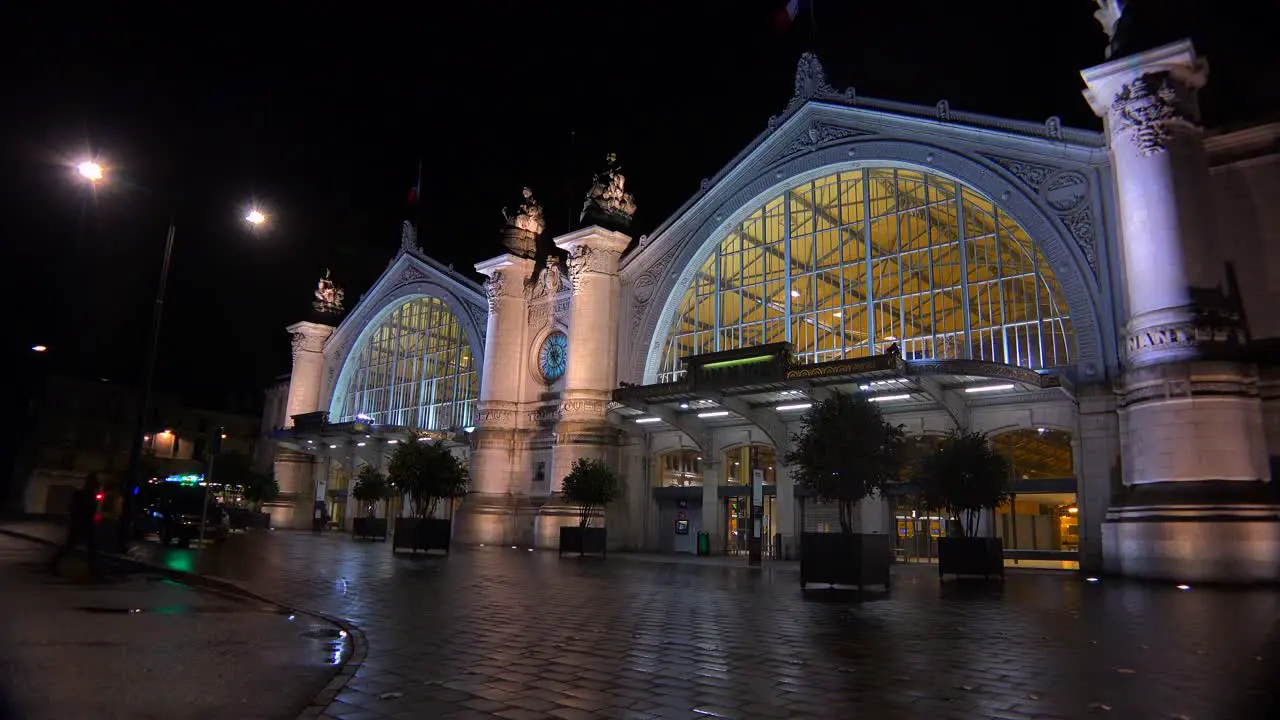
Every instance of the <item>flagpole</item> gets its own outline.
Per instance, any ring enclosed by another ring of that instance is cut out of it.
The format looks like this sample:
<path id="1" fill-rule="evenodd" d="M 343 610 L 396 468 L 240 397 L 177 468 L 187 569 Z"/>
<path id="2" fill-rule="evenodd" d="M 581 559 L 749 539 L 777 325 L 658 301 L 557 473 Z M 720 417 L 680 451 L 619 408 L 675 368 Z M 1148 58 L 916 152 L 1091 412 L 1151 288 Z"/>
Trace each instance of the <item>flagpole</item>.
<path id="1" fill-rule="evenodd" d="M 816 13 L 815 7 L 816 5 L 816 0 L 809 0 L 810 30 L 810 42 L 812 50 L 816 53 L 818 51 L 816 35 L 817 34 Z"/>

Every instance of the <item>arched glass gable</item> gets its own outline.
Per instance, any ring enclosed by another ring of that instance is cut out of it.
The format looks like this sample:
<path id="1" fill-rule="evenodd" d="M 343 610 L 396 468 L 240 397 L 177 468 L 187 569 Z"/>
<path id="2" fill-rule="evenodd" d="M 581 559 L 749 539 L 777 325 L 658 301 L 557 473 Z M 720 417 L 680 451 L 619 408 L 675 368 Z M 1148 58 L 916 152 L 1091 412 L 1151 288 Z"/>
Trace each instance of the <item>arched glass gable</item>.
<path id="1" fill-rule="evenodd" d="M 383 317 L 347 359 L 348 368 L 334 404 L 336 415 L 333 422 L 346 422 L 359 419 L 377 424 L 429 431 L 470 426 L 475 424 L 478 381 L 476 363 L 464 329 L 458 319 L 443 301 L 432 297 L 421 297 L 401 304 Z"/>
<path id="2" fill-rule="evenodd" d="M 981 193 L 952 179 L 919 169 L 876 167 L 839 172 L 801 184 L 764 203 L 727 234 L 703 262 L 677 308 L 664 346 L 657 382 L 668 382 L 682 375 L 682 357 L 782 341 L 791 341 L 797 362 L 812 363 L 877 354 L 897 342 L 904 358 L 973 358 L 1037 369 L 1067 365 L 1074 351 L 1071 322 L 1062 291 L 1040 249 L 1017 222 Z"/>

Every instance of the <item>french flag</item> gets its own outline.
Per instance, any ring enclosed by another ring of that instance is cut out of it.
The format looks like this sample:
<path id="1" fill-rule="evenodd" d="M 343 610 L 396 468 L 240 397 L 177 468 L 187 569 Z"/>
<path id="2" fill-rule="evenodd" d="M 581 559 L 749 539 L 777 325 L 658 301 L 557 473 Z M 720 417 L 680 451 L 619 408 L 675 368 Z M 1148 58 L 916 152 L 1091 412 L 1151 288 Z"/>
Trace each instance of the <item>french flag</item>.
<path id="1" fill-rule="evenodd" d="M 779 10 L 775 16 L 775 23 L 779 30 L 786 30 L 793 24 L 800 13 L 804 5 L 808 0 L 788 0 L 784 7 Z"/>

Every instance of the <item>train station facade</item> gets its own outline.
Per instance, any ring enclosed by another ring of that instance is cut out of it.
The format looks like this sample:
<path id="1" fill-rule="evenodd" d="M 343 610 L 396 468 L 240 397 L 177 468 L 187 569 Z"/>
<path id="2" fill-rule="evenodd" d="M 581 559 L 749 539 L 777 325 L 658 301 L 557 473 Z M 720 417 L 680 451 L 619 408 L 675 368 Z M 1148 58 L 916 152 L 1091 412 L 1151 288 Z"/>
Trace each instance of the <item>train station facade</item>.
<path id="1" fill-rule="evenodd" d="M 605 516 L 611 545 L 638 550 L 692 553 L 699 532 L 707 532 L 713 554 L 745 550 L 752 474 L 763 473 L 767 553 L 794 558 L 800 532 L 834 525 L 831 512 L 796 488 L 784 460 L 805 409 L 834 392 L 864 393 L 920 444 L 958 427 L 984 431 L 1011 461 L 1014 500 L 985 519 L 1012 559 L 1140 576 L 1229 581 L 1280 579 L 1280 511 L 1271 488 L 1270 457 L 1280 452 L 1280 417 L 1270 367 L 1260 353 L 1280 332 L 1267 266 L 1280 262 L 1280 216 L 1257 202 L 1280 178 L 1276 125 L 1213 135 L 1196 124 L 1196 90 L 1207 80 L 1204 63 L 1185 40 L 1135 53 L 1084 71 L 1086 97 L 1104 121 L 1103 133 L 1065 128 L 1055 119 L 1034 123 L 866 98 L 830 85 L 816 57 L 801 57 L 791 101 L 760 135 L 659 228 L 638 236 L 628 224 L 636 203 L 612 159 L 590 190 L 580 228 L 540 245 L 541 214 L 531 197 L 504 233 L 508 252 L 475 265 L 483 284 L 427 258 L 406 223 L 400 253 L 340 323 L 322 319 L 292 324 L 295 364 L 275 403 L 276 472 L 285 493 L 276 522 L 307 527 L 320 509 L 340 523 L 350 517 L 349 481 L 361 464 L 383 464 L 396 444 L 431 436 L 449 441 L 470 462 L 472 490 L 454 514 L 455 541 L 554 548 L 559 525 L 577 520 L 556 493 L 577 458 L 603 458 L 623 476 L 626 494 Z M 894 534 L 902 557 L 927 559 L 946 523 L 901 497 L 864 501 L 856 517 L 859 532 Z"/>

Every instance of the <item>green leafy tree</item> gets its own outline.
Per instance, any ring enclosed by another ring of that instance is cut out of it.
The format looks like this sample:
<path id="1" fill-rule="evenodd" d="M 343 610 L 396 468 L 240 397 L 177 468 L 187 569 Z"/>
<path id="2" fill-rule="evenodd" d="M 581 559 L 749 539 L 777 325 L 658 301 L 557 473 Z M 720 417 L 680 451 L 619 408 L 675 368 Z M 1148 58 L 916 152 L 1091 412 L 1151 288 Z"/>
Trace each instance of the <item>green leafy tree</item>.
<path id="1" fill-rule="evenodd" d="M 829 398 L 813 405 L 803 419 L 802 431 L 792 437 L 793 450 L 786 455 L 786 462 L 797 483 L 811 491 L 822 501 L 838 503 L 842 533 L 852 534 L 853 509 L 861 499 L 881 493 L 886 485 L 900 480 L 903 461 L 904 432 L 901 427 L 892 425 L 885 421 L 878 406 L 862 396 L 836 392 Z"/>
<path id="2" fill-rule="evenodd" d="M 591 518 L 597 511 L 601 511 L 621 495 L 621 485 L 617 476 L 604 462 L 594 459 L 580 458 L 574 462 L 570 472 L 563 480 L 562 495 L 568 501 L 579 506 L 580 527 L 588 527 Z"/>
<path id="3" fill-rule="evenodd" d="M 941 510 L 962 520 L 960 526 L 962 534 L 967 537 L 975 537 L 981 510 L 997 508 L 1011 498 L 1008 460 L 993 449 L 985 433 L 954 429 L 935 448 L 920 459 L 913 475 L 924 505 L 932 510 Z"/>
<path id="4" fill-rule="evenodd" d="M 388 480 L 395 489 L 408 496 L 414 517 L 425 518 L 434 514 L 440 500 L 456 498 L 465 495 L 468 478 L 467 468 L 441 441 L 433 442 L 420 441 L 400 443 L 388 463 Z"/>
<path id="5" fill-rule="evenodd" d="M 355 482 L 351 492 L 352 497 L 358 501 L 366 511 L 365 517 L 374 517 L 376 513 L 376 505 L 387 498 L 391 490 L 386 476 L 371 465 L 363 465 L 356 475 Z"/>

